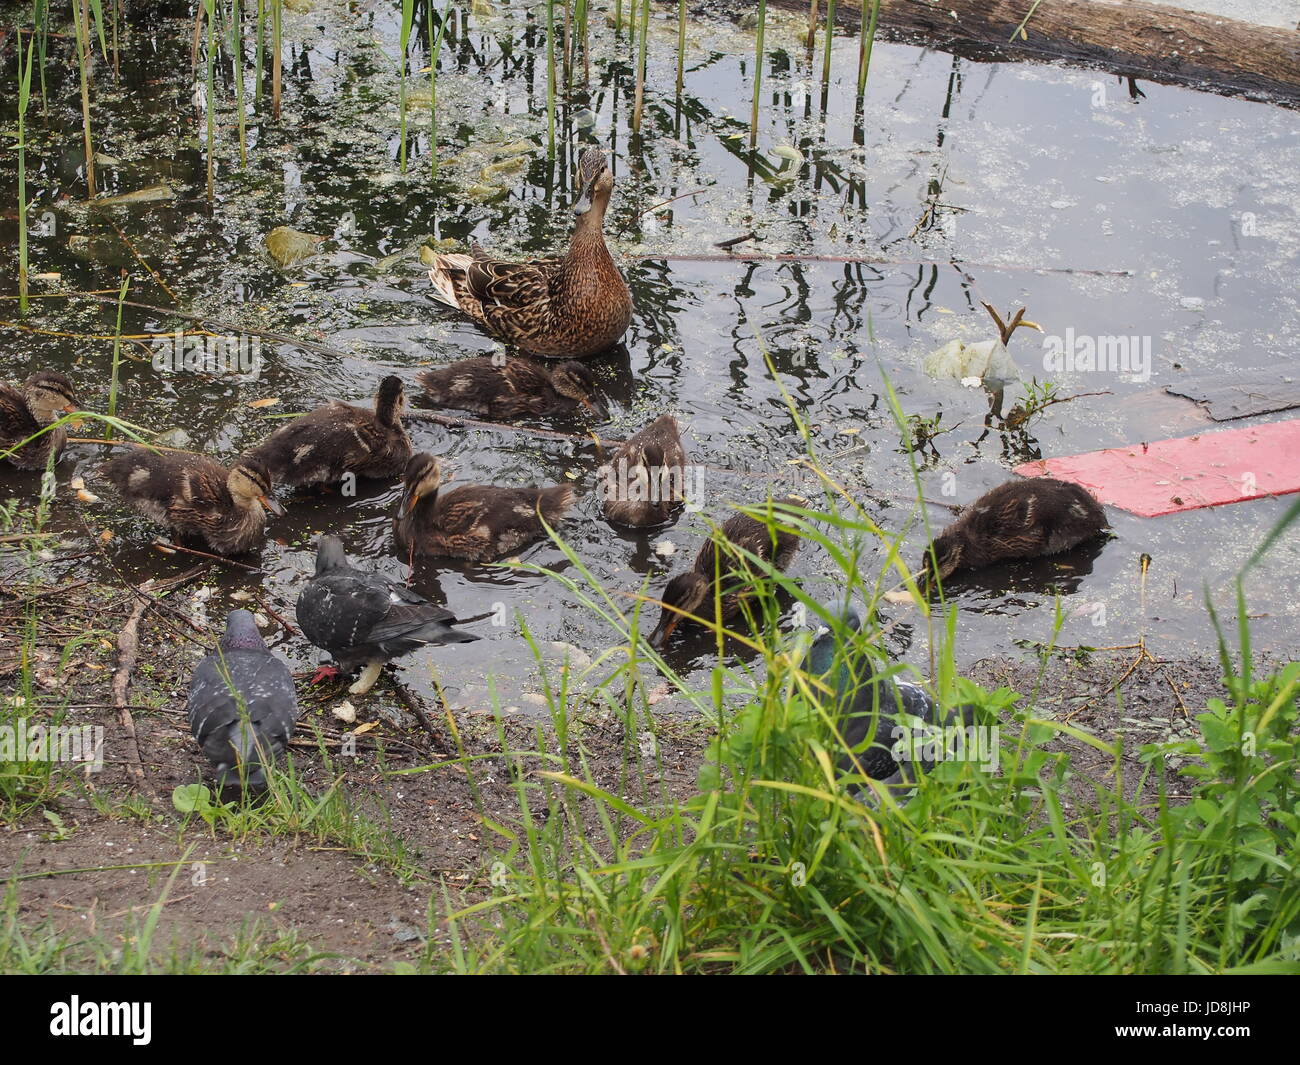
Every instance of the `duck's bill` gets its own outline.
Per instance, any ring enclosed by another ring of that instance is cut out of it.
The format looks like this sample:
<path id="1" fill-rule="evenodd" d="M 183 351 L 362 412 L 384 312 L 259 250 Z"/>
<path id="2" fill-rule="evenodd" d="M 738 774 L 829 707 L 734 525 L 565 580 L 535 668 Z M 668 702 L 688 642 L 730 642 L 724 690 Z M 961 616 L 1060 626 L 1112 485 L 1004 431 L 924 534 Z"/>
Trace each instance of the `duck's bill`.
<path id="1" fill-rule="evenodd" d="M 259 497 L 261 504 L 274 515 L 279 516 L 284 516 L 286 512 L 282 505 L 272 497 L 268 495 Z"/>
<path id="2" fill-rule="evenodd" d="M 597 418 L 603 420 L 608 417 L 608 409 L 604 403 L 599 400 L 588 399 L 584 399 L 581 404 Z"/>
<path id="3" fill-rule="evenodd" d="M 413 513 L 420 499 L 420 493 L 412 492 L 406 495 L 402 503 L 402 511 L 407 514 Z"/>
<path id="4" fill-rule="evenodd" d="M 69 403 L 62 408 L 63 413 L 68 414 L 74 414 L 79 413 L 80 408 L 71 403 Z M 79 418 L 74 418 L 68 424 L 71 428 L 78 429 L 82 428 L 84 424 L 84 420 Z"/>
<path id="5" fill-rule="evenodd" d="M 580 217 L 590 211 L 592 206 L 592 202 L 589 192 L 584 192 L 574 204 L 572 209 L 575 217 Z"/>
<path id="6" fill-rule="evenodd" d="M 669 616 L 661 617 L 659 623 L 651 634 L 648 641 L 651 645 L 661 648 L 666 646 L 673 632 L 681 620 L 680 615 L 673 614 Z"/>

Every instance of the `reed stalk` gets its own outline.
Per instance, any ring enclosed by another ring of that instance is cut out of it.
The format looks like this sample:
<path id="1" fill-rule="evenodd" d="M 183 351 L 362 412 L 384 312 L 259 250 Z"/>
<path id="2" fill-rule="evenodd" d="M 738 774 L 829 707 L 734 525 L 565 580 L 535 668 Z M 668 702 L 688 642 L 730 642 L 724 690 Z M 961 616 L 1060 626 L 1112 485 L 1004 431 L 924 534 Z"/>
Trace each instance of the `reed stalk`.
<path id="1" fill-rule="evenodd" d="M 830 80 L 836 0 L 827 0 L 826 13 L 826 24 L 823 57 L 822 84 L 823 96 L 828 92 Z"/>
<path id="2" fill-rule="evenodd" d="M 407 97 L 406 90 L 407 56 L 414 13 L 414 0 L 402 0 L 402 18 L 399 39 L 399 161 L 400 171 L 405 175 L 407 167 Z"/>
<path id="3" fill-rule="evenodd" d="M 206 141 L 207 163 L 207 196 L 210 203 L 214 200 L 214 181 L 215 161 L 214 157 L 215 139 L 215 123 L 214 108 L 215 104 L 214 81 L 215 53 L 215 0 L 202 0 L 207 24 L 206 47 Z"/>
<path id="4" fill-rule="evenodd" d="M 447 27 L 451 16 L 453 0 L 448 0 L 443 10 L 435 36 L 432 24 L 433 19 L 432 2 L 428 5 L 428 39 L 431 43 L 429 53 L 430 81 L 430 133 L 431 177 L 436 178 L 438 171 L 437 116 L 437 66 Z"/>
<path id="5" fill-rule="evenodd" d="M 684 87 L 684 59 L 686 47 L 686 29 L 687 21 L 686 0 L 679 0 L 678 9 L 678 31 L 677 52 L 676 93 L 680 96 Z"/>
<path id="6" fill-rule="evenodd" d="M 235 94 L 237 113 L 239 145 L 241 169 L 247 167 L 247 149 L 245 92 L 244 77 L 242 8 L 243 0 L 233 0 L 231 46 L 235 72 Z"/>
<path id="7" fill-rule="evenodd" d="M 261 104 L 263 92 L 263 56 L 265 45 L 265 32 L 266 0 L 257 0 L 257 20 L 255 44 L 254 71 L 254 103 L 255 107 Z"/>
<path id="8" fill-rule="evenodd" d="M 856 102 L 858 108 L 862 108 L 877 26 L 880 6 L 880 0 L 873 0 L 869 20 L 864 16 L 860 37 L 859 62 Z"/>
<path id="9" fill-rule="evenodd" d="M 89 76 L 89 67 L 91 60 L 89 38 L 89 24 L 87 0 L 80 0 L 79 9 L 74 9 L 74 18 L 79 69 L 85 164 L 85 177 L 89 198 L 94 198 L 97 192 L 96 187 L 90 113 Z"/>
<path id="10" fill-rule="evenodd" d="M 281 109 L 282 55 L 282 0 L 271 0 L 272 10 L 272 118 L 279 120 Z"/>
<path id="11" fill-rule="evenodd" d="M 129 289 L 131 277 L 129 273 L 124 270 L 117 305 L 115 331 L 109 393 L 107 398 L 106 413 L 110 419 L 115 418 L 119 385 L 121 358 L 123 306 Z M 109 440 L 113 439 L 113 422 L 105 422 L 105 437 Z"/>
<path id="12" fill-rule="evenodd" d="M 18 293 L 20 314 L 25 316 L 28 309 L 28 272 L 27 211 L 25 171 L 25 116 L 30 96 L 33 56 L 36 50 L 35 36 L 29 41 L 25 66 L 23 61 L 22 34 L 18 32 L 16 39 L 19 81 L 17 117 L 17 143 L 18 246 L 19 264 Z"/>
<path id="13" fill-rule="evenodd" d="M 767 5 L 766 0 L 759 0 L 756 34 L 754 85 L 751 115 L 750 148 L 755 147 L 757 143 L 765 38 L 765 25 Z"/>
<path id="14" fill-rule="evenodd" d="M 553 159 L 555 154 L 555 99 L 556 83 L 555 60 L 555 23 L 554 0 L 547 0 L 546 7 L 547 98 L 547 119 L 548 157 Z"/>
<path id="15" fill-rule="evenodd" d="M 637 52 L 637 67 L 632 124 L 632 129 L 636 134 L 640 131 L 644 100 L 644 95 L 647 61 L 648 42 L 649 0 L 643 0 L 642 4 Z M 636 17 L 635 7 L 633 7 L 633 21 Z"/>

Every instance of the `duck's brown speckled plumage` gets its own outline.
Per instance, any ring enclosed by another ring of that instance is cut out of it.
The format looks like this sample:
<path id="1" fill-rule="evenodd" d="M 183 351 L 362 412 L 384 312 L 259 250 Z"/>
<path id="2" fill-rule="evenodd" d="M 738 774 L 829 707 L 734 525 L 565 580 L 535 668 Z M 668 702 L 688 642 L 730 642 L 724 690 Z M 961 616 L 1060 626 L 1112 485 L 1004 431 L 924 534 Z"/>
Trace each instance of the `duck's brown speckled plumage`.
<path id="1" fill-rule="evenodd" d="M 691 569 L 675 576 L 669 581 L 661 597 L 664 607 L 650 641 L 665 644 L 676 626 L 684 619 L 679 610 L 697 619 L 712 621 L 714 617 L 714 579 L 717 572 L 721 581 L 721 615 L 724 623 L 738 615 L 752 577 L 746 575 L 752 565 L 747 560 L 724 548 L 717 557 L 718 545 L 712 537 L 700 550 Z M 736 514 L 723 524 L 720 531 L 723 540 L 772 564 L 777 570 L 784 570 L 794 558 L 802 542 L 794 533 L 778 530 L 774 536 L 766 524 L 744 514 Z M 775 505 L 803 506 L 801 501 L 792 498 L 773 501 Z"/>
<path id="2" fill-rule="evenodd" d="M 568 414 L 584 408 L 600 418 L 607 416 L 604 402 L 596 393 L 596 384 L 589 368 L 575 361 L 567 361 L 549 369 L 529 359 L 479 357 L 462 360 L 418 374 L 427 397 L 440 406 L 473 412 L 500 420 L 508 420 L 530 415 Z"/>
<path id="3" fill-rule="evenodd" d="M 567 254 L 557 259 L 514 262 L 493 258 L 476 243 L 468 254 L 438 255 L 430 272 L 434 298 L 462 311 L 491 333 L 529 353 L 551 357 L 580 358 L 603 352 L 616 344 L 630 325 L 632 312 L 631 294 L 606 245 L 602 226 L 614 183 L 603 152 L 589 147 L 580 158 L 579 175 L 582 190 L 574 211 L 578 218 Z"/>
<path id="4" fill-rule="evenodd" d="M 933 542 L 933 552 L 938 561 L 938 574 L 942 579 L 959 569 L 975 568 L 1006 561 L 1055 554 L 1071 548 L 1107 530 L 1108 520 L 1103 508 L 1087 490 L 1074 483 L 1044 477 L 1010 481 L 996 487 L 971 504 Z M 934 570 L 929 549 L 920 567 L 928 574 Z"/>
<path id="5" fill-rule="evenodd" d="M 154 451 L 135 446 L 120 453 L 103 465 L 101 472 L 137 510 L 178 536 L 199 538 L 221 554 L 240 554 L 256 548 L 265 541 L 265 506 L 280 514 L 284 512 L 270 496 L 272 479 L 264 464 L 245 457 L 228 470 L 207 456 L 187 453 Z"/>
<path id="6" fill-rule="evenodd" d="M 405 402 L 402 383 L 395 375 L 383 379 L 373 410 L 334 401 L 312 410 L 274 432 L 248 453 L 248 458 L 265 464 L 276 482 L 292 486 L 336 483 L 348 473 L 367 478 L 388 479 L 400 477 L 413 451 L 400 417 Z"/>
<path id="7" fill-rule="evenodd" d="M 406 487 L 394 525 L 395 538 L 400 548 L 409 554 L 454 557 L 483 563 L 503 558 L 545 535 L 538 511 L 550 526 L 556 526 L 577 498 L 572 486 L 512 488 L 468 484 L 448 491 L 441 490 L 442 472 L 438 460 L 424 453 L 412 457 L 406 471 Z"/>
<path id="8" fill-rule="evenodd" d="M 33 373 L 19 387 L 0 383 L 0 454 L 8 451 L 60 419 L 64 414 L 76 411 L 80 405 L 70 379 L 59 373 L 47 370 Z M 48 431 L 12 453 L 4 456 L 4 460 L 22 469 L 45 469 L 52 455 L 56 461 L 61 454 L 67 439 L 66 430 L 61 426 Z"/>
<path id="9" fill-rule="evenodd" d="M 654 526 L 667 522 L 680 507 L 685 498 L 687 453 L 682 443 L 678 423 L 672 415 L 662 415 L 623 443 L 601 469 L 604 515 L 611 523 L 634 527 Z"/>

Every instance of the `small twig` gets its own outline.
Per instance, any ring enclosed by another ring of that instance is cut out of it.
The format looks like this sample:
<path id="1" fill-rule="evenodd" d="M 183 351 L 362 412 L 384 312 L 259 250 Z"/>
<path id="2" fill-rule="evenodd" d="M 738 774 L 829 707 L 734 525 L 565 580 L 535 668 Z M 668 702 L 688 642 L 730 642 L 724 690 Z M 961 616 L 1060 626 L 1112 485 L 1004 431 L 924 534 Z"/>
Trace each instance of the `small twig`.
<path id="1" fill-rule="evenodd" d="M 693 191 L 678 195 L 638 212 L 638 218 L 646 214 L 651 213 L 678 200 L 699 195 L 707 191 L 704 187 Z"/>
<path id="2" fill-rule="evenodd" d="M 274 609 L 260 591 L 252 593 L 255 600 L 269 616 L 279 624 L 291 636 L 299 635 L 298 629 Z"/>
<path id="3" fill-rule="evenodd" d="M 731 238 L 714 244 L 715 247 L 726 250 L 746 242 L 757 239 L 757 233 L 751 232 L 744 235 Z"/>
<path id="4" fill-rule="evenodd" d="M 145 613 L 153 604 L 151 597 L 138 601 L 117 638 L 118 666 L 112 682 L 112 690 L 120 721 L 128 741 L 128 771 L 151 800 L 158 798 L 144 771 L 138 737 L 126 695 L 138 654 L 138 626 Z"/>
<path id="5" fill-rule="evenodd" d="M 169 542 L 154 540 L 153 547 L 163 553 L 181 553 L 221 563 L 263 575 L 270 575 L 258 567 L 236 561 L 225 556 L 206 552 Z"/>
<path id="6" fill-rule="evenodd" d="M 443 739 L 435 729 L 431 721 L 418 700 L 394 677 L 390 678 L 392 691 L 397 700 L 414 715 L 421 726 L 430 738 L 432 748 L 438 753 L 444 755 L 449 754 Z"/>

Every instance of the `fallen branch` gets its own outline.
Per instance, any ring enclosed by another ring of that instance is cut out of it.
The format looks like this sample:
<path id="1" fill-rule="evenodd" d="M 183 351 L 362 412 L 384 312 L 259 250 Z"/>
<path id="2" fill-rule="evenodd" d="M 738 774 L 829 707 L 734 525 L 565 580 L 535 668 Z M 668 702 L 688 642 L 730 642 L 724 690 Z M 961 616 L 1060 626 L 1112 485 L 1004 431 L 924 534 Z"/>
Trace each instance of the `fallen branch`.
<path id="1" fill-rule="evenodd" d="M 117 639 L 118 667 L 112 682 L 112 693 L 118 712 L 119 721 L 128 740 L 128 771 L 135 779 L 137 784 L 151 800 L 156 799 L 156 793 L 148 781 L 144 771 L 138 737 L 127 699 L 127 691 L 138 654 L 138 626 L 145 613 L 152 605 L 152 599 L 141 599 L 135 606 Z"/>

